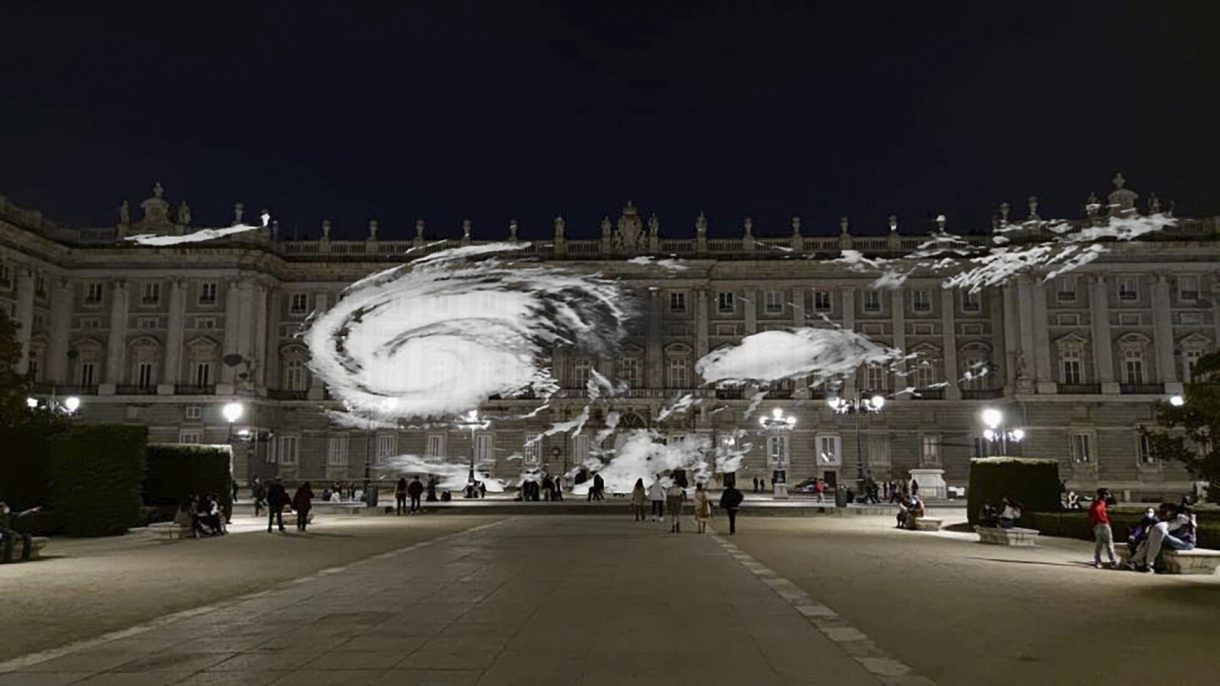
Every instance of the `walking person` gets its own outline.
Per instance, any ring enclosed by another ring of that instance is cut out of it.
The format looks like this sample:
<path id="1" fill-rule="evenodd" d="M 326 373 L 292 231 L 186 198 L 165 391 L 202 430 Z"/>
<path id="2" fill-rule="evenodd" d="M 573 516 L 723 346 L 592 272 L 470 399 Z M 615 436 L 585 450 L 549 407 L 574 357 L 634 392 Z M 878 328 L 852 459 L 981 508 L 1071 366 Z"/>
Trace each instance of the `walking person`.
<path id="1" fill-rule="evenodd" d="M 262 507 L 266 505 L 266 498 L 267 492 L 265 486 L 259 477 L 255 476 L 251 484 L 252 497 L 254 501 L 255 517 L 260 516 Z"/>
<path id="2" fill-rule="evenodd" d="M 292 506 L 296 512 L 297 518 L 297 530 L 304 533 L 309 522 L 312 501 L 315 496 L 310 487 L 310 483 L 306 481 L 297 489 L 293 497 Z"/>
<path id="3" fill-rule="evenodd" d="M 552 501 L 563 501 L 563 492 L 562 488 L 563 484 L 563 479 L 562 475 L 556 475 L 553 481 L 553 490 L 551 496 Z"/>
<path id="4" fill-rule="evenodd" d="M 408 485 L 405 477 L 401 477 L 398 481 L 395 488 L 396 510 L 396 515 L 399 516 L 406 514 L 407 508 L 407 495 Z"/>
<path id="5" fill-rule="evenodd" d="M 675 480 L 666 491 L 666 504 L 671 520 L 671 533 L 680 533 L 680 517 L 685 496 L 685 491 Z"/>
<path id="6" fill-rule="evenodd" d="M 711 516 L 711 504 L 706 491 L 702 483 L 697 483 L 694 498 L 694 510 L 698 533 L 704 534 L 706 530 L 706 526 Z"/>
<path id="7" fill-rule="evenodd" d="M 278 528 L 280 532 L 286 532 L 283 520 L 283 511 L 285 506 L 289 504 L 289 498 L 285 489 L 279 479 L 273 479 L 267 490 L 267 501 L 269 518 L 268 523 L 267 532 L 271 533 L 274 525 L 278 524 Z"/>
<path id="8" fill-rule="evenodd" d="M 752 478 L 752 490 L 756 493 L 760 492 L 759 484 L 759 480 L 756 476 Z"/>
<path id="9" fill-rule="evenodd" d="M 648 488 L 648 496 L 650 503 L 650 521 L 661 521 L 664 514 L 665 488 L 661 483 L 659 477 L 656 477 L 654 481 Z"/>
<path id="10" fill-rule="evenodd" d="M 638 478 L 633 489 L 631 504 L 635 521 L 644 521 L 644 510 L 647 499 L 647 493 L 642 478 Z"/>
<path id="11" fill-rule="evenodd" d="M 410 501 L 409 512 L 414 513 L 421 512 L 421 499 L 424 488 L 419 476 L 415 475 L 412 481 L 407 487 L 407 493 Z M 434 486 L 430 486 L 430 499 L 433 498 L 434 490 Z"/>
<path id="12" fill-rule="evenodd" d="M 1096 497 L 1089 509 L 1089 518 L 1095 539 L 1094 554 L 1094 566 L 1098 569 L 1102 568 L 1101 554 L 1104 548 L 1108 556 L 1110 568 L 1117 566 L 1112 530 L 1107 508 L 1112 495 L 1107 488 L 1098 488 Z"/>
<path id="13" fill-rule="evenodd" d="M 605 483 L 604 479 L 600 473 L 596 473 L 594 476 L 594 482 L 595 500 L 599 501 L 604 500 Z"/>
<path id="14" fill-rule="evenodd" d="M 737 510 L 744 498 L 743 493 L 731 485 L 725 488 L 720 499 L 720 507 L 724 509 L 728 518 L 729 524 L 729 535 L 735 534 L 735 523 Z"/>

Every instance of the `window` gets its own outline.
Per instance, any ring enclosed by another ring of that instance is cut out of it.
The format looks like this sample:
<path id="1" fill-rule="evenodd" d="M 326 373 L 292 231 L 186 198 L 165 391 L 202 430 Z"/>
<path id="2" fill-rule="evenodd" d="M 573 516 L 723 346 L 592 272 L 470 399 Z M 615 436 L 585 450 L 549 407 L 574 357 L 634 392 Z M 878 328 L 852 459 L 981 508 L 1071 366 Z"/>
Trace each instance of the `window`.
<path id="1" fill-rule="evenodd" d="M 1194 381 L 1194 368 L 1198 361 L 1203 356 L 1203 351 L 1196 348 L 1183 351 L 1183 382 L 1190 383 Z"/>
<path id="2" fill-rule="evenodd" d="M 820 312 L 826 312 L 832 309 L 831 293 L 828 291 L 823 291 L 819 290 L 814 292 L 814 310 Z"/>
<path id="3" fill-rule="evenodd" d="M 618 366 L 617 375 L 619 380 L 626 383 L 630 387 L 635 387 L 639 379 L 639 359 L 635 357 L 625 357 L 619 359 L 617 365 Z"/>
<path id="4" fill-rule="evenodd" d="M 669 295 L 669 308 L 672 313 L 686 313 L 686 292 L 671 292 Z"/>
<path id="5" fill-rule="evenodd" d="M 348 435 L 336 435 L 328 438 L 327 466 L 345 466 L 348 462 Z"/>
<path id="6" fill-rule="evenodd" d="M 284 370 L 284 379 L 283 381 L 285 390 L 296 391 L 302 391 L 307 390 L 306 371 L 304 361 L 300 359 L 290 359 L 285 361 Z"/>
<path id="7" fill-rule="evenodd" d="M 880 293 L 875 290 L 866 290 L 863 295 L 863 308 L 864 312 L 873 313 L 878 313 L 882 311 Z"/>
<path id="8" fill-rule="evenodd" d="M 43 276 L 36 277 L 34 290 L 36 298 L 43 299 L 47 298 L 47 287 L 46 280 Z"/>
<path id="9" fill-rule="evenodd" d="M 305 314 L 308 308 L 308 293 L 295 293 L 291 295 L 289 310 L 291 314 Z"/>
<path id="10" fill-rule="evenodd" d="M 202 431 L 199 429 L 180 429 L 178 442 L 186 444 L 198 444 L 202 443 Z"/>
<path id="11" fill-rule="evenodd" d="M 144 282 L 142 292 L 142 304 L 147 305 L 155 305 L 159 303 L 161 291 L 161 283 L 155 282 Z"/>
<path id="12" fill-rule="evenodd" d="M 836 465 L 840 464 L 841 456 L 840 448 L 841 444 L 839 436 L 819 436 L 817 440 L 818 454 L 818 463 L 824 465 Z"/>
<path id="13" fill-rule="evenodd" d="M 921 436 L 921 464 L 928 465 L 939 465 L 941 462 L 941 439 L 939 435 L 931 435 L 925 434 Z"/>
<path id="14" fill-rule="evenodd" d="M 1088 464 L 1092 462 L 1091 445 L 1091 438 L 1089 434 L 1085 433 L 1073 433 L 1071 442 L 1073 462 L 1077 464 Z"/>
<path id="15" fill-rule="evenodd" d="M 32 355 L 28 359 L 28 369 L 27 373 L 30 379 L 36 382 L 41 382 L 42 380 L 41 370 L 38 358 Z"/>
<path id="16" fill-rule="evenodd" d="M 1125 301 L 1134 301 L 1138 299 L 1138 277 L 1134 276 L 1121 276 L 1118 281 L 1118 295 L 1120 300 Z"/>
<path id="17" fill-rule="evenodd" d="M 931 295 L 931 291 L 924 289 L 913 290 L 913 308 L 915 312 L 931 312 L 932 308 Z"/>
<path id="18" fill-rule="evenodd" d="M 523 447 L 523 460 L 526 465 L 533 466 L 537 466 L 539 463 L 540 450 L 541 446 L 539 440 L 525 444 Z"/>
<path id="19" fill-rule="evenodd" d="M 7 289 L 13 288 L 13 271 L 9 264 L 0 264 L 0 287 Z"/>
<path id="20" fill-rule="evenodd" d="M 91 386 L 95 385 L 96 367 L 96 363 L 91 361 L 86 361 L 81 363 L 80 368 L 80 385 L 85 386 Z"/>
<path id="21" fill-rule="evenodd" d="M 438 457 L 443 456 L 445 447 L 444 444 L 444 435 L 438 434 L 427 435 L 426 442 L 426 447 L 425 454 L 429 457 Z"/>
<path id="22" fill-rule="evenodd" d="M 196 405 L 189 405 L 185 407 L 185 419 L 196 420 L 201 419 L 202 415 L 202 406 Z"/>
<path id="23" fill-rule="evenodd" d="M 933 360 L 925 359 L 917 362 L 914 374 L 914 385 L 918 388 L 928 388 L 937 383 L 936 372 L 936 364 Z"/>
<path id="24" fill-rule="evenodd" d="M 1146 466 L 1156 465 L 1157 461 L 1152 452 L 1150 437 L 1142 432 L 1136 434 L 1137 444 L 1137 457 L 1139 464 Z"/>
<path id="25" fill-rule="evenodd" d="M 764 306 L 766 314 L 779 314 L 783 312 L 784 308 L 784 293 L 779 291 L 766 291 L 764 295 Z"/>
<path id="26" fill-rule="evenodd" d="M 887 390 L 886 375 L 886 371 L 883 366 L 876 364 L 870 364 L 865 367 L 864 382 L 865 390 L 872 391 L 876 391 Z"/>
<path id="27" fill-rule="evenodd" d="M 1056 315 L 1056 323 L 1060 326 L 1080 326 L 1080 315 L 1075 313 L 1061 313 Z"/>
<path id="28" fill-rule="evenodd" d="M 1124 352 L 1124 381 L 1128 384 L 1140 384 L 1144 383 L 1144 368 L 1143 355 L 1142 351 L 1134 349 L 1129 349 Z"/>
<path id="29" fill-rule="evenodd" d="M 988 361 L 984 354 L 977 351 L 967 354 L 962 361 L 962 370 L 960 388 L 968 390 L 977 390 L 986 388 L 988 373 Z"/>
<path id="30" fill-rule="evenodd" d="M 491 464 L 495 462 L 494 445 L 494 435 L 491 433 L 481 433 L 475 435 L 475 443 L 474 448 L 476 460 L 479 464 Z"/>
<path id="31" fill-rule="evenodd" d="M 733 314 L 735 310 L 734 294 L 731 292 L 719 292 L 717 295 L 717 300 L 718 312 L 722 314 Z"/>
<path id="32" fill-rule="evenodd" d="M 1081 354 L 1080 350 L 1074 349 L 1066 349 L 1061 351 L 1061 383 L 1073 385 L 1083 383 L 1082 365 Z"/>
<path id="33" fill-rule="evenodd" d="M 195 329 L 216 329 L 216 319 L 213 317 L 197 317 L 195 320 Z"/>
<path id="34" fill-rule="evenodd" d="M 583 389 L 587 387 L 590 376 L 591 362 L 586 358 L 578 358 L 573 361 L 572 388 L 579 389 Z"/>
<path id="35" fill-rule="evenodd" d="M 576 464 L 582 464 L 590 457 L 590 436 L 582 434 L 572 438 L 572 461 Z"/>
<path id="36" fill-rule="evenodd" d="M 278 460 L 281 465 L 296 465 L 298 462 L 298 454 L 299 438 L 295 435 L 282 435 L 279 437 L 278 452 Z"/>
<path id="37" fill-rule="evenodd" d="M 212 304 L 216 303 L 217 297 L 217 284 L 214 282 L 206 282 L 200 284 L 199 299 L 199 304 Z"/>
<path id="38" fill-rule="evenodd" d="M 204 387 L 212 385 L 212 362 L 195 362 L 193 379 L 195 386 Z"/>
<path id="39" fill-rule="evenodd" d="M 397 434 L 379 434 L 376 439 L 376 464 L 380 466 L 384 466 L 390 458 L 396 455 L 397 451 Z"/>
<path id="40" fill-rule="evenodd" d="M 1057 279 L 1057 287 L 1056 296 L 1058 301 L 1063 302 L 1075 302 L 1077 299 L 1077 282 L 1075 276 L 1066 276 Z"/>
<path id="41" fill-rule="evenodd" d="M 1199 297 L 1199 277 L 1192 275 L 1178 277 L 1177 282 L 1179 299 L 1186 301 L 1196 301 Z"/>
<path id="42" fill-rule="evenodd" d="M 153 386 L 155 381 L 155 368 L 153 363 L 149 361 L 139 361 L 137 369 L 137 386 L 141 388 L 147 388 Z"/>
<path id="43" fill-rule="evenodd" d="M 142 329 L 157 329 L 159 326 L 159 319 L 156 317 L 142 317 L 138 319 L 137 328 Z"/>
<path id="44" fill-rule="evenodd" d="M 787 460 L 787 436 L 780 434 L 775 434 L 767 436 L 767 453 L 769 466 L 773 469 L 782 469 Z"/>
<path id="45" fill-rule="evenodd" d="M 99 282 L 90 282 L 85 284 L 84 301 L 85 304 L 98 304 L 102 302 L 103 296 L 103 285 Z"/>
<path id="46" fill-rule="evenodd" d="M 979 312 L 981 309 L 981 302 L 979 297 L 979 293 L 968 289 L 962 290 L 961 301 L 961 305 L 963 312 Z"/>
<path id="47" fill-rule="evenodd" d="M 689 387 L 688 370 L 689 365 L 686 357 L 675 357 L 671 356 L 668 360 L 667 373 L 667 377 L 668 387 L 674 389 L 684 389 Z"/>
<path id="48" fill-rule="evenodd" d="M 80 320 L 80 329 L 101 329 L 101 322 L 100 318 L 94 317 L 82 317 Z"/>

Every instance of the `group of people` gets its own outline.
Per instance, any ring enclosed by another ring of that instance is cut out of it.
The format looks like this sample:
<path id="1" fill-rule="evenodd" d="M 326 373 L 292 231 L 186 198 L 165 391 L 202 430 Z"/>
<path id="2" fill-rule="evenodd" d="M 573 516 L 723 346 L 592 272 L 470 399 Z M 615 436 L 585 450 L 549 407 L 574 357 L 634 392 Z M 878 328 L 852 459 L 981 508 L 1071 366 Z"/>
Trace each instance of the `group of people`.
<path id="1" fill-rule="evenodd" d="M 532 478 L 522 481 L 520 499 L 526 502 L 537 502 L 542 500 L 551 501 L 563 501 L 562 486 L 562 477 L 543 472 L 540 478 Z"/>
<path id="2" fill-rule="evenodd" d="M 0 563 L 6 563 L 13 562 L 17 549 L 17 542 L 21 541 L 20 554 L 20 560 L 29 560 L 31 556 L 32 538 L 28 533 L 15 530 L 15 520 L 38 511 L 41 507 L 35 507 L 20 512 L 14 513 L 6 502 L 0 500 Z"/>
<path id="3" fill-rule="evenodd" d="M 605 483 L 603 478 L 600 473 L 595 473 L 587 494 L 587 501 L 601 501 L 605 499 Z"/>
<path id="4" fill-rule="evenodd" d="M 1012 497 L 1004 496 L 998 506 L 988 502 L 982 504 L 978 522 L 983 526 L 988 526 L 1009 529 L 1014 528 L 1022 513 L 1022 505 Z"/>
<path id="5" fill-rule="evenodd" d="M 226 526 L 228 522 L 223 509 L 219 496 L 215 494 L 207 494 L 202 496 L 191 494 L 184 499 L 175 514 L 174 522 L 182 526 L 190 528 L 194 537 L 199 538 L 225 535 L 227 531 Z"/>
<path id="6" fill-rule="evenodd" d="M 906 499 L 899 502 L 898 505 L 899 509 L 897 515 L 897 528 L 909 529 L 914 530 L 916 527 L 916 520 L 925 516 L 926 512 L 924 502 L 916 495 L 909 495 Z"/>
<path id="7" fill-rule="evenodd" d="M 1163 503 L 1157 508 L 1147 508 L 1142 519 L 1129 530 L 1127 541 L 1130 554 L 1129 569 L 1146 573 L 1154 573 L 1162 550 L 1166 548 L 1173 550 L 1193 550 L 1196 544 L 1197 519 L 1190 505 L 1184 500 L 1180 503 Z M 1094 567 L 1103 568 L 1102 553 L 1106 552 L 1110 568 L 1118 568 L 1108 508 L 1116 502 L 1108 489 L 1100 488 L 1089 510 L 1089 518 L 1094 534 Z"/>
<path id="8" fill-rule="evenodd" d="M 409 484 L 405 477 L 399 479 L 395 487 L 396 515 L 413 514 L 421 511 L 421 501 L 425 488 L 417 474 Z M 435 493 L 435 485 L 430 482 L 432 493 Z M 408 508 L 407 502 L 409 498 L 410 503 Z"/>
<path id="9" fill-rule="evenodd" d="M 642 478 L 637 479 L 632 492 L 630 501 L 635 521 L 645 521 L 645 504 L 650 505 L 648 519 L 655 522 L 660 521 L 668 514 L 672 533 L 680 533 L 681 515 L 688 493 L 679 479 L 672 479 L 667 487 L 658 476 L 646 487 Z M 703 534 L 712 515 L 712 503 L 703 483 L 697 483 L 693 494 L 694 517 L 698 533 Z M 722 492 L 720 504 L 729 519 L 729 533 L 734 534 L 737 511 L 744 497 L 741 491 L 729 484 Z"/>
<path id="10" fill-rule="evenodd" d="M 268 511 L 268 521 L 267 532 L 271 533 L 277 526 L 280 532 L 286 532 L 283 520 L 283 513 L 286 508 L 296 513 L 297 520 L 296 524 L 298 532 L 305 532 L 311 520 L 312 502 L 315 496 L 308 481 L 301 484 L 296 490 L 293 496 L 289 498 L 286 488 L 279 479 L 272 479 L 265 491 L 265 500 Z M 258 506 L 256 501 L 256 515 Z"/>

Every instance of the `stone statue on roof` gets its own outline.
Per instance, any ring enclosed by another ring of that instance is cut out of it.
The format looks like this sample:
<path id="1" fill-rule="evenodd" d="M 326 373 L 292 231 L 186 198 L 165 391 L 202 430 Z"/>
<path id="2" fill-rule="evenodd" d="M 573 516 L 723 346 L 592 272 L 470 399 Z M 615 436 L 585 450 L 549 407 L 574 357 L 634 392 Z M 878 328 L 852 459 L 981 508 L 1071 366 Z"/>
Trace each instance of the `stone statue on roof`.
<path id="1" fill-rule="evenodd" d="M 638 244 L 642 229 L 642 223 L 637 209 L 630 199 L 623 209 L 617 224 L 617 237 L 621 246 L 626 249 L 634 249 Z"/>

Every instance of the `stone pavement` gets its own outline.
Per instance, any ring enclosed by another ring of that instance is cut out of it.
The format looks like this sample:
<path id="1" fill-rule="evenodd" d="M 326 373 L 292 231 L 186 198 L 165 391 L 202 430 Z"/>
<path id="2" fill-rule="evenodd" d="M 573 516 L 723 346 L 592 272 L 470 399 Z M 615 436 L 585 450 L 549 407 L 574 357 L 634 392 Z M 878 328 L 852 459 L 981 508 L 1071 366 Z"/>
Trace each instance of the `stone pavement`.
<path id="1" fill-rule="evenodd" d="M 842 645 L 862 638 L 840 622 L 838 636 L 816 625 L 827 620 L 815 602 L 777 577 L 763 573 L 746 555 L 713 535 L 669 534 L 666 525 L 600 517 L 520 518 L 492 523 L 307 576 L 280 588 L 181 613 L 78 645 L 0 663 L 0 684 L 330 683 L 475 684 L 631 684 L 678 683 L 721 684 L 874 684 L 887 682 L 874 675 L 904 671 L 878 653 L 853 657 Z"/>

